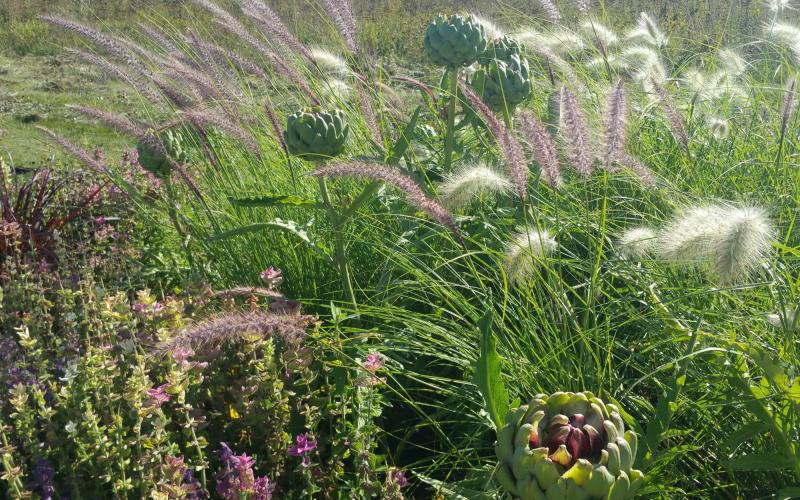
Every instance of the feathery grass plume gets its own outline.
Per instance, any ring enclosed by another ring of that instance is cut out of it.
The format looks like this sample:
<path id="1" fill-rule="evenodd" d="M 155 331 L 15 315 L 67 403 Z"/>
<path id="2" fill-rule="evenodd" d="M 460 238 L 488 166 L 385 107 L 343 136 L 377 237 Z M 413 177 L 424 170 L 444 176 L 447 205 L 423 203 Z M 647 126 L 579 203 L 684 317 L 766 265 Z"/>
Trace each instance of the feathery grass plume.
<path id="1" fill-rule="evenodd" d="M 256 50 L 263 55 L 269 57 L 273 56 L 273 51 L 263 43 L 255 39 L 249 31 L 235 18 L 229 13 L 214 3 L 208 0 L 192 0 L 198 5 L 206 10 L 215 17 L 215 22 L 224 29 L 232 34 L 237 36 Z"/>
<path id="2" fill-rule="evenodd" d="M 475 199 L 484 194 L 493 194 L 498 195 L 508 192 L 511 188 L 511 183 L 507 178 L 488 166 L 480 164 L 481 165 L 467 166 L 447 174 L 438 189 L 445 206 L 451 210 L 457 210 L 468 205 Z"/>
<path id="3" fill-rule="evenodd" d="M 785 87 L 785 94 L 781 110 L 781 136 L 784 136 L 788 127 L 789 122 L 797 109 L 797 88 L 798 80 L 796 76 L 790 78 Z"/>
<path id="4" fill-rule="evenodd" d="M 611 29 L 602 23 L 595 19 L 590 19 L 581 23 L 580 27 L 585 36 L 601 44 L 600 50 L 604 52 L 607 49 L 617 46 L 619 43 L 619 36 Z"/>
<path id="5" fill-rule="evenodd" d="M 476 22 L 484 27 L 487 39 L 495 39 L 500 38 L 506 35 L 506 31 L 501 28 L 491 20 L 484 16 L 478 13 L 472 12 L 467 15 L 470 17 Z"/>
<path id="6" fill-rule="evenodd" d="M 551 0 L 538 0 L 539 4 L 549 18 L 549 20 L 555 23 L 559 22 L 561 19 L 561 15 L 559 11 L 555 5 Z"/>
<path id="7" fill-rule="evenodd" d="M 604 147 L 603 164 L 606 169 L 613 170 L 613 163 L 617 156 L 624 151 L 625 139 L 625 130 L 627 122 L 627 103 L 625 95 L 623 82 L 620 78 L 612 88 L 607 98 L 605 109 L 603 114 L 604 120 Z"/>
<path id="8" fill-rule="evenodd" d="M 287 145 L 283 133 L 283 128 L 270 102 L 266 101 L 264 105 L 265 112 L 278 142 L 285 154 L 289 154 Z"/>
<path id="9" fill-rule="evenodd" d="M 527 196 L 527 183 L 529 171 L 521 145 L 483 101 L 474 91 L 465 85 L 461 85 L 461 89 L 470 104 L 483 118 L 489 129 L 495 137 L 505 164 L 514 185 L 521 200 L 525 201 Z"/>
<path id="10" fill-rule="evenodd" d="M 234 63 L 244 72 L 263 80 L 268 80 L 269 76 L 265 73 L 263 69 L 253 62 L 229 50 L 212 43 L 206 42 L 198 38 L 193 42 L 208 51 L 214 54 L 216 60 L 222 63 Z"/>
<path id="11" fill-rule="evenodd" d="M 708 120 L 708 126 L 711 133 L 714 138 L 721 141 L 725 139 L 729 136 L 730 132 L 730 127 L 727 120 L 717 117 L 710 117 Z"/>
<path id="12" fill-rule="evenodd" d="M 354 54 L 359 53 L 359 48 L 357 40 L 357 33 L 356 26 L 351 7 L 350 6 L 348 0 L 322 0 L 322 4 L 325 10 L 344 40 L 349 51 Z"/>
<path id="13" fill-rule="evenodd" d="M 529 46 L 525 45 L 527 49 L 541 57 L 549 64 L 558 69 L 566 78 L 565 84 L 567 84 L 580 93 L 583 93 L 584 86 L 577 74 L 569 63 L 561 57 L 548 48 L 542 45 L 533 45 Z"/>
<path id="14" fill-rule="evenodd" d="M 645 12 L 641 12 L 636 27 L 626 36 L 630 40 L 639 39 L 657 48 L 662 48 L 666 46 L 668 42 L 667 38 L 664 34 L 658 27 L 654 20 Z"/>
<path id="15" fill-rule="evenodd" d="M 532 275 L 540 262 L 545 258 L 555 252 L 558 245 L 547 229 L 538 230 L 534 227 L 517 234 L 507 246 L 504 266 L 509 282 L 514 283 L 521 283 Z"/>
<path id="16" fill-rule="evenodd" d="M 56 133 L 45 127 L 36 125 L 36 128 L 46 134 L 52 141 L 56 143 L 73 156 L 94 170 L 95 172 L 106 175 L 110 173 L 106 167 L 100 161 L 96 160 L 93 156 L 64 137 Z"/>
<path id="17" fill-rule="evenodd" d="M 401 76 L 393 76 L 392 78 L 393 80 L 405 83 L 417 88 L 426 94 L 430 98 L 432 103 L 435 104 L 437 101 L 436 95 L 431 88 L 422 82 L 418 80 L 411 77 L 405 76 L 399 75 Z"/>
<path id="18" fill-rule="evenodd" d="M 148 125 L 137 120 L 132 120 L 120 115 L 111 113 L 93 108 L 75 105 L 67 105 L 68 108 L 86 116 L 93 118 L 102 122 L 121 132 L 137 137 L 144 135 L 148 129 Z"/>
<path id="19" fill-rule="evenodd" d="M 127 49 L 100 32 L 89 27 L 71 20 L 56 16 L 46 15 L 39 15 L 38 19 L 77 33 L 101 46 L 108 52 L 119 58 L 134 69 L 137 74 L 147 77 L 150 77 L 150 71 Z"/>
<path id="20" fill-rule="evenodd" d="M 139 92 L 150 101 L 156 104 L 163 104 L 163 99 L 148 85 L 139 79 L 134 78 L 125 70 L 100 56 L 77 49 L 67 47 L 65 51 L 76 56 L 90 64 L 99 68 L 107 74 L 120 80 L 128 84 Z"/>
<path id="21" fill-rule="evenodd" d="M 792 24 L 783 22 L 769 23 L 765 28 L 766 34 L 777 42 L 786 45 L 794 54 L 796 58 L 800 62 L 800 28 Z"/>
<path id="22" fill-rule="evenodd" d="M 656 246 L 659 255 L 666 260 L 679 264 L 709 266 L 720 283 L 725 285 L 739 282 L 748 276 L 758 264 L 760 260 L 770 252 L 773 230 L 763 209 L 755 207 L 739 207 L 727 205 L 709 205 L 689 208 L 675 218 L 659 235 Z"/>
<path id="23" fill-rule="evenodd" d="M 573 0 L 573 4 L 574 4 L 577 11 L 585 15 L 589 13 L 590 9 L 590 0 Z"/>
<path id="24" fill-rule="evenodd" d="M 355 87 L 361 113 L 371 134 L 373 139 L 379 144 L 382 143 L 382 135 L 378 120 L 373 109 L 368 96 L 364 88 L 364 83 L 357 79 L 355 81 Z"/>
<path id="25" fill-rule="evenodd" d="M 676 110 L 671 97 L 666 89 L 654 80 L 651 83 L 657 95 L 663 111 L 667 118 L 675 138 L 685 151 L 688 151 L 688 146 L 689 142 L 683 120 Z"/>
<path id="26" fill-rule="evenodd" d="M 748 64 L 746 60 L 734 50 L 730 49 L 723 49 L 718 52 L 717 57 L 727 73 L 733 78 L 739 77 L 747 70 Z"/>
<path id="27" fill-rule="evenodd" d="M 619 254 L 624 258 L 631 260 L 641 260 L 646 258 L 654 252 L 656 247 L 657 235 L 652 229 L 645 227 L 636 227 L 627 230 L 621 235 L 617 241 Z"/>
<path id="28" fill-rule="evenodd" d="M 271 53 L 269 57 L 276 69 L 288 79 L 294 83 L 309 99 L 313 105 L 319 105 L 319 102 L 317 98 L 310 88 L 308 84 L 299 72 L 298 72 L 279 56 L 277 54 Z"/>
<path id="29" fill-rule="evenodd" d="M 201 59 L 203 64 L 200 69 L 211 77 L 209 81 L 216 88 L 220 95 L 225 96 L 229 96 L 240 102 L 244 100 L 244 95 L 240 88 L 230 82 L 237 82 L 237 76 L 231 69 L 228 61 L 223 61 L 223 64 L 218 64 L 214 54 L 207 46 L 194 32 L 190 30 L 188 37 L 191 44 L 197 51 Z"/>
<path id="30" fill-rule="evenodd" d="M 294 51 L 300 54 L 309 61 L 314 61 L 310 52 L 296 37 L 287 27 L 280 17 L 273 9 L 260 0 L 240 0 L 244 14 L 252 19 L 264 30 L 269 34 L 271 40 L 284 46 L 289 52 Z"/>
<path id="31" fill-rule="evenodd" d="M 782 310 L 775 313 L 766 315 L 766 318 L 769 323 L 776 328 L 781 329 L 785 329 L 789 331 L 795 331 L 800 327 L 800 323 L 798 320 L 798 316 L 800 312 L 800 308 L 790 307 L 786 307 Z"/>
<path id="32" fill-rule="evenodd" d="M 137 25 L 142 33 L 145 35 L 159 47 L 169 54 L 181 54 L 180 50 L 175 43 L 171 40 L 161 31 L 153 27 L 143 23 L 137 22 Z"/>
<path id="33" fill-rule="evenodd" d="M 183 110 L 196 107 L 199 102 L 196 95 L 192 96 L 188 96 L 178 89 L 165 78 L 155 74 L 152 81 L 155 85 L 168 100 L 179 110 Z"/>
<path id="34" fill-rule="evenodd" d="M 213 291 L 213 297 L 218 298 L 226 298 L 245 297 L 258 296 L 274 298 L 284 298 L 283 294 L 277 291 L 265 288 L 257 287 L 235 287 L 229 289 Z"/>
<path id="35" fill-rule="evenodd" d="M 225 97 L 213 82 L 203 73 L 193 68 L 182 65 L 174 65 L 173 67 L 166 69 L 162 72 L 163 76 L 170 78 L 178 84 L 182 84 L 193 89 L 198 96 L 204 101 L 219 102 L 226 101 Z"/>
<path id="36" fill-rule="evenodd" d="M 190 110 L 188 111 L 183 111 L 182 115 L 188 119 L 192 124 L 199 127 L 210 126 L 215 128 L 227 135 L 231 136 L 239 141 L 255 156 L 260 157 L 261 153 L 259 145 L 248 132 L 239 126 L 233 123 L 229 119 L 207 111 Z"/>
<path id="37" fill-rule="evenodd" d="M 555 29 L 541 35 L 541 42 L 552 52 L 559 55 L 567 55 L 579 53 L 587 49 L 587 45 L 583 38 L 578 34 L 570 30 L 561 28 L 562 29 Z"/>
<path id="38" fill-rule="evenodd" d="M 765 4 L 769 10 L 775 14 L 776 16 L 781 14 L 785 10 L 792 8 L 791 4 L 791 0 L 766 0 Z"/>
<path id="39" fill-rule="evenodd" d="M 341 78 L 346 78 L 351 76 L 352 72 L 346 60 L 340 56 L 325 48 L 317 46 L 313 46 L 310 50 L 311 59 L 317 67 L 326 73 Z"/>
<path id="40" fill-rule="evenodd" d="M 182 330 L 173 338 L 159 344 L 156 348 L 156 353 L 161 355 L 170 353 L 179 348 L 188 348 L 197 353 L 206 352 L 219 347 L 228 342 L 234 342 L 248 335 L 257 334 L 265 338 L 272 338 L 280 341 L 288 347 L 296 346 L 301 343 L 309 326 L 315 321 L 315 317 L 304 315 L 278 314 L 271 314 L 260 311 L 224 314 L 187 327 Z"/>
<path id="41" fill-rule="evenodd" d="M 561 167 L 559 162 L 555 144 L 552 138 L 546 129 L 545 125 L 529 109 L 518 113 L 519 128 L 526 138 L 528 143 L 532 150 L 534 158 L 539 165 L 544 178 L 555 191 L 562 183 L 561 174 Z"/>
<path id="42" fill-rule="evenodd" d="M 655 186 L 656 180 L 650 169 L 639 160 L 623 151 L 619 151 L 614 157 L 614 161 L 632 170 L 639 178 L 643 184 L 650 187 Z"/>
<path id="43" fill-rule="evenodd" d="M 591 174 L 593 161 L 590 140 L 589 130 L 585 116 L 576 96 L 567 87 L 562 87 L 560 91 L 560 132 L 564 135 L 569 151 L 569 160 L 578 173 L 585 177 Z"/>
<path id="44" fill-rule="evenodd" d="M 324 166 L 309 174 L 318 177 L 332 177 L 347 176 L 362 177 L 374 180 L 379 180 L 391 185 L 404 193 L 408 201 L 419 209 L 427 213 L 430 217 L 449 229 L 458 237 L 461 237 L 460 231 L 453 217 L 441 204 L 427 196 L 413 179 L 397 169 L 378 164 L 361 161 L 354 161 L 347 163 L 337 163 Z"/>

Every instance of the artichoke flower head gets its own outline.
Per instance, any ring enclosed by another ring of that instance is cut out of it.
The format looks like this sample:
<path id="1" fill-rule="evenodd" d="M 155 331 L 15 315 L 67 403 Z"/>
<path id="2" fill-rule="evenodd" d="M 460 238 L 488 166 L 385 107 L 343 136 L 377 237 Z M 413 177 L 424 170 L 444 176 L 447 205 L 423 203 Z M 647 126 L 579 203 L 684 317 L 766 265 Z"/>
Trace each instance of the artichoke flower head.
<path id="1" fill-rule="evenodd" d="M 614 404 L 606 404 L 589 392 L 578 393 L 560 392 L 550 396 L 538 395 L 528 404 L 509 412 L 504 426 L 498 430 L 495 448 L 500 462 L 497 478 L 503 488 L 517 500 L 578 500 L 595 499 L 622 500 L 632 498 L 643 483 L 643 473 L 633 468 L 637 450 L 637 435 L 626 430 L 617 408 Z"/>
<path id="2" fill-rule="evenodd" d="M 485 52 L 487 44 L 484 26 L 470 17 L 465 18 L 459 15 L 453 15 L 448 18 L 440 15 L 427 27 L 424 39 L 424 47 L 426 55 L 434 64 L 451 69 L 455 69 L 472 64 Z"/>
<path id="3" fill-rule="evenodd" d="M 287 117 L 287 124 L 283 134 L 290 154 L 311 161 L 320 161 L 335 157 L 342 153 L 349 131 L 349 126 L 346 122 L 344 114 L 341 110 L 325 111 L 318 107 L 311 107 L 299 111 Z"/>

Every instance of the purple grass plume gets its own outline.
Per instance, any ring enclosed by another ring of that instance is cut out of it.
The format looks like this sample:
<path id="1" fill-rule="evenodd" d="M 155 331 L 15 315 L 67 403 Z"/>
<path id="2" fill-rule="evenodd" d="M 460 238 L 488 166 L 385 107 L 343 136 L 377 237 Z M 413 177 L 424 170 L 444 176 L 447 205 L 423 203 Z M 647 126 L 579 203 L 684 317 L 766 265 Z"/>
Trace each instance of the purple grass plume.
<path id="1" fill-rule="evenodd" d="M 375 163 L 371 163 L 360 161 L 355 161 L 348 163 L 340 163 L 324 166 L 311 173 L 312 176 L 323 177 L 331 177 L 348 176 L 361 177 L 386 182 L 404 193 L 408 201 L 419 209 L 427 213 L 430 217 L 449 229 L 460 238 L 460 231 L 452 215 L 437 201 L 428 197 L 414 180 L 400 170 Z"/>
<path id="2" fill-rule="evenodd" d="M 102 122 L 106 124 L 120 132 L 128 134 L 137 137 L 144 136 L 148 129 L 148 125 L 140 121 L 132 120 L 120 115 L 88 107 L 75 105 L 68 105 L 67 107 L 81 114 Z"/>
<path id="3" fill-rule="evenodd" d="M 207 126 L 211 126 L 228 135 L 238 140 L 252 153 L 256 156 L 260 156 L 261 152 L 258 144 L 248 132 L 224 117 L 207 111 L 186 111 L 182 114 L 193 124 L 200 127 Z"/>
<path id="4" fill-rule="evenodd" d="M 359 48 L 357 38 L 357 30 L 353 12 L 348 0 L 322 0 L 323 7 L 339 32 L 344 39 L 347 47 L 350 52 L 354 54 L 359 54 Z"/>
<path id="5" fill-rule="evenodd" d="M 797 91 L 798 81 L 797 77 L 792 77 L 787 84 L 785 90 L 785 94 L 781 110 L 781 136 L 783 137 L 785 134 L 791 119 L 797 109 L 798 104 L 797 97 Z"/>
<path id="6" fill-rule="evenodd" d="M 638 159 L 624 152 L 620 152 L 614 157 L 614 161 L 632 170 L 644 185 L 650 187 L 654 187 L 656 184 L 656 180 L 651 170 Z"/>
<path id="7" fill-rule="evenodd" d="M 625 94 L 623 81 L 620 79 L 612 88 L 607 100 L 606 107 L 604 113 L 604 139 L 603 166 L 610 171 L 614 170 L 614 161 L 619 154 L 624 152 L 625 138 L 625 130 L 627 123 L 627 102 Z"/>
<path id="8" fill-rule="evenodd" d="M 585 177 L 589 176 L 592 170 L 593 158 L 589 129 L 585 115 L 575 95 L 565 87 L 560 90 L 560 129 L 567 142 L 569 160 L 578 173 Z"/>
<path id="9" fill-rule="evenodd" d="M 547 131 L 545 126 L 531 111 L 522 111 L 518 114 L 519 124 L 519 129 L 524 135 L 536 161 L 540 166 L 543 177 L 553 190 L 557 190 L 562 181 L 561 174 L 561 169 L 558 157 L 555 143 Z"/>
<path id="10" fill-rule="evenodd" d="M 358 97 L 359 105 L 360 110 L 369 130 L 373 138 L 378 144 L 382 143 L 382 136 L 380 127 L 376 116 L 366 91 L 362 82 L 356 80 L 355 85 L 356 93 Z"/>
<path id="11" fill-rule="evenodd" d="M 529 170 L 520 143 L 500 121 L 477 94 L 471 89 L 462 85 L 461 89 L 470 104 L 483 118 L 498 143 L 501 154 L 511 179 L 521 200 L 525 201 L 527 194 L 527 185 Z"/>
<path id="12" fill-rule="evenodd" d="M 277 116 L 270 102 L 265 102 L 264 106 L 265 112 L 278 142 L 285 154 L 289 155 L 288 147 L 283 134 L 283 128 L 280 121 Z"/>
<path id="13" fill-rule="evenodd" d="M 655 78 L 651 78 L 651 84 L 658 97 L 661 107 L 669 122 L 671 130 L 677 141 L 685 151 L 688 151 L 689 140 L 683 120 L 675 107 L 671 97 L 666 89 L 658 83 Z"/>
<path id="14" fill-rule="evenodd" d="M 313 64 L 314 60 L 308 48 L 300 42 L 294 34 L 290 31 L 282 20 L 273 9 L 260 0 L 242 0 L 242 9 L 245 14 L 252 19 L 264 30 L 270 35 L 271 40 L 282 45 L 289 50 L 300 54 Z"/>
<path id="15" fill-rule="evenodd" d="M 46 134 L 50 139 L 72 155 L 84 163 L 98 173 L 105 174 L 109 174 L 107 167 L 97 160 L 91 154 L 74 144 L 64 137 L 43 126 L 36 126 L 36 128 Z"/>
<path id="16" fill-rule="evenodd" d="M 110 76 L 114 77 L 128 84 L 139 92 L 149 100 L 156 104 L 163 104 L 163 99 L 148 85 L 143 81 L 132 76 L 129 72 L 100 56 L 74 48 L 65 48 L 66 52 L 74 55 L 92 65 L 96 66 Z"/>
<path id="17" fill-rule="evenodd" d="M 394 80 L 405 83 L 417 88 L 426 94 L 431 100 L 434 105 L 438 102 L 435 94 L 431 88 L 422 82 L 418 80 L 411 77 L 405 76 L 395 76 L 391 78 Z"/>

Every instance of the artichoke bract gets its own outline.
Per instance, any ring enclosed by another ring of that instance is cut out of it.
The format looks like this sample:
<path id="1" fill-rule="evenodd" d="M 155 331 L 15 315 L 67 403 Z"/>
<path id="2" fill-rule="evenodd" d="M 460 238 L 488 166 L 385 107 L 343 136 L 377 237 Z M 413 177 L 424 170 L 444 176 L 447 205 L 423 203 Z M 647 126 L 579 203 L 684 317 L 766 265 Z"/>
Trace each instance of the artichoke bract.
<path id="1" fill-rule="evenodd" d="M 487 67 L 478 70 L 473 81 L 473 86 L 489 107 L 495 110 L 503 109 L 506 105 L 510 110 L 530 97 L 532 92 L 532 87 L 529 66 L 527 60 L 516 55 L 511 55 L 506 62 L 494 58 Z"/>
<path id="2" fill-rule="evenodd" d="M 427 28 L 424 39 L 424 47 L 426 55 L 434 64 L 452 69 L 456 69 L 474 63 L 485 52 L 487 44 L 484 27 L 470 17 L 465 19 L 458 15 L 453 15 L 449 18 L 439 15 Z"/>
<path id="3" fill-rule="evenodd" d="M 508 61 L 509 58 L 514 55 L 521 57 L 522 53 L 522 46 L 516 39 L 506 35 L 501 36 L 503 37 L 496 38 L 487 44 L 487 48 L 480 58 L 479 63 L 484 66 L 489 65 L 492 60 Z"/>
<path id="4" fill-rule="evenodd" d="M 188 159 L 188 153 L 184 145 L 183 136 L 177 131 L 168 129 L 160 132 L 149 132 L 139 140 L 136 147 L 138 155 L 138 162 L 140 166 L 157 177 L 162 178 L 169 177 L 173 169 L 170 157 L 177 163 L 185 163 Z"/>
<path id="5" fill-rule="evenodd" d="M 317 108 L 308 108 L 288 116 L 284 137 L 290 154 L 312 161 L 318 161 L 328 159 L 337 156 L 343 151 L 349 131 L 349 126 L 345 120 L 344 113 L 340 110 L 325 112 Z"/>
<path id="6" fill-rule="evenodd" d="M 549 396 L 537 395 L 529 403 L 509 412 L 505 424 L 497 433 L 496 452 L 500 462 L 497 478 L 502 487 L 515 499 L 528 500 L 584 500 L 589 499 L 622 500 L 632 498 L 643 483 L 644 479 L 642 472 L 633 468 L 637 450 L 637 435 L 626 429 L 616 406 L 604 402 L 589 392 L 578 393 L 558 392 Z"/>

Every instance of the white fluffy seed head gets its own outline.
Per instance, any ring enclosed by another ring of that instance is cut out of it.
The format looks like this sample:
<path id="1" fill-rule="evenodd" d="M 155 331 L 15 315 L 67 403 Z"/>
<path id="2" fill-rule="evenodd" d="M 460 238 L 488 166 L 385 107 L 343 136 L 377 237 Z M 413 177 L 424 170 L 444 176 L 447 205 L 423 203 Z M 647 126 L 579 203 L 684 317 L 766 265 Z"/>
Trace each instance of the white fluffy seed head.
<path id="1" fill-rule="evenodd" d="M 785 45 L 794 53 L 796 59 L 800 60 L 800 28 L 792 24 L 783 22 L 769 23 L 765 28 L 766 35 L 776 41 L 777 43 Z"/>
<path id="2" fill-rule="evenodd" d="M 707 267 L 712 271 L 720 284 L 730 284 L 740 282 L 748 276 L 763 258 L 770 252 L 773 230 L 764 210 L 756 207 L 739 207 L 724 205 L 711 205 L 687 209 L 673 220 L 657 239 L 656 248 L 661 257 L 678 265 Z"/>
<path id="3" fill-rule="evenodd" d="M 485 32 L 487 39 L 494 39 L 502 37 L 507 33 L 492 21 L 484 16 L 476 13 L 470 13 L 469 16 L 476 22 L 484 27 Z"/>
<path id="4" fill-rule="evenodd" d="M 748 64 L 744 58 L 732 49 L 722 49 L 718 54 L 719 61 L 724 69 L 731 77 L 735 78 L 740 76 L 747 70 Z"/>
<path id="5" fill-rule="evenodd" d="M 657 236 L 652 229 L 645 227 L 635 227 L 624 232 L 618 239 L 618 250 L 621 256 L 630 260 L 641 260 L 652 254 L 655 248 Z"/>
<path id="6" fill-rule="evenodd" d="M 509 281 L 513 283 L 523 282 L 532 275 L 540 262 L 545 258 L 555 252 L 558 245 L 547 229 L 528 228 L 528 230 L 518 233 L 507 246 L 505 261 L 505 268 Z"/>
<path id="7" fill-rule="evenodd" d="M 781 329 L 786 328 L 790 331 L 794 331 L 800 328 L 800 324 L 798 324 L 798 309 L 794 307 L 786 307 L 781 311 L 766 315 L 767 321 L 775 327 Z"/>
<path id="8" fill-rule="evenodd" d="M 715 117 L 711 117 L 708 121 L 709 130 L 714 138 L 720 141 L 724 140 L 729 136 L 730 132 L 730 127 L 727 120 L 721 118 Z"/>
<path id="9" fill-rule="evenodd" d="M 581 25 L 581 30 L 587 38 L 593 41 L 597 40 L 602 44 L 605 49 L 617 46 L 619 43 L 619 36 L 614 31 L 595 19 L 591 19 L 583 22 Z"/>
<path id="10" fill-rule="evenodd" d="M 345 78 L 349 76 L 351 72 L 346 60 L 328 49 L 321 47 L 310 47 L 310 53 L 313 59 L 321 70 L 331 75 L 341 78 Z"/>
<path id="11" fill-rule="evenodd" d="M 475 165 L 461 168 L 447 175 L 439 188 L 443 203 L 448 209 L 456 210 L 466 206 L 483 194 L 489 194 L 496 195 L 508 192 L 512 186 L 510 181 L 504 176 L 488 166 L 482 165 Z"/>
<path id="12" fill-rule="evenodd" d="M 668 42 L 667 38 L 664 34 L 658 27 L 654 20 L 646 13 L 642 12 L 638 20 L 637 25 L 626 37 L 630 40 L 637 39 L 642 41 L 657 48 L 662 48 L 666 46 Z"/>

